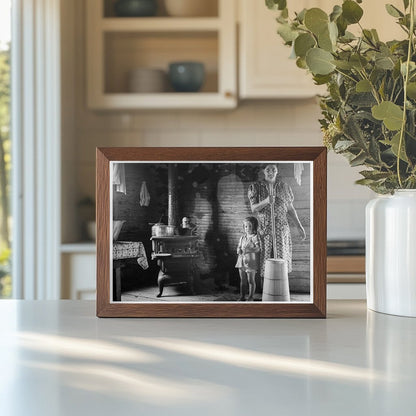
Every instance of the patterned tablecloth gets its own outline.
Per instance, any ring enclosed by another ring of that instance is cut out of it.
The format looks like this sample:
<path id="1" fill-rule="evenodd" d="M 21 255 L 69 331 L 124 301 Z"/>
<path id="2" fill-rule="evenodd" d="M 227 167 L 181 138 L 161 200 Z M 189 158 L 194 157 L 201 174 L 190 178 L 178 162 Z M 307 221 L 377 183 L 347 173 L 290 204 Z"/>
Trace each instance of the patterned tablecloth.
<path id="1" fill-rule="evenodd" d="M 139 265 L 145 270 L 149 267 L 145 249 L 142 242 L 124 241 L 118 241 L 113 243 L 113 260 L 118 260 L 125 259 L 136 258 Z"/>

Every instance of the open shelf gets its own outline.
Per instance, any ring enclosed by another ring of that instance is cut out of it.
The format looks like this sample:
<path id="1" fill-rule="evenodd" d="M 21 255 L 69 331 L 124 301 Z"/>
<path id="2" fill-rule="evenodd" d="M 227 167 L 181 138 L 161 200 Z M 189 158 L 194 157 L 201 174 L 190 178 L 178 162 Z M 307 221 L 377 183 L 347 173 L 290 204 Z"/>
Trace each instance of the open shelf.
<path id="1" fill-rule="evenodd" d="M 226 109 L 235 108 L 237 104 L 236 30 L 236 4 L 228 0 L 212 0 L 217 10 L 214 16 L 192 17 L 168 17 L 161 7 L 156 17 L 114 17 L 112 0 L 88 0 L 86 4 L 87 18 L 87 100 L 89 108 L 98 110 L 125 109 L 167 109 L 171 108 L 184 109 Z M 166 82 L 166 87 L 139 89 L 143 91 L 160 91 L 152 93 L 137 93 L 138 88 L 129 88 L 129 75 L 132 71 L 144 68 L 162 70 L 167 74 L 170 62 L 194 61 L 203 63 L 205 70 L 205 81 L 199 92 L 177 93 Z"/>
<path id="2" fill-rule="evenodd" d="M 109 18 L 101 20 L 101 29 L 106 32 L 117 31 L 135 31 L 139 32 L 156 31 L 160 32 L 173 31 L 211 31 L 220 29 L 220 20 L 214 17 L 182 18 L 165 17 L 145 18 L 119 18 Z"/>
<path id="3" fill-rule="evenodd" d="M 203 63 L 205 68 L 205 80 L 200 92 L 192 93 L 175 93 L 170 84 L 166 82 L 165 90 L 154 95 L 176 94 L 175 100 L 187 99 L 186 96 L 194 96 L 204 93 L 218 93 L 218 41 L 216 32 L 191 33 L 185 32 L 144 33 L 140 32 L 114 32 L 105 34 L 104 44 L 105 64 L 105 77 L 104 94 L 135 94 L 129 90 L 128 81 L 130 71 L 140 68 L 147 68 L 163 70 L 167 81 L 169 64 L 173 62 L 184 61 L 197 61 Z"/>
<path id="4" fill-rule="evenodd" d="M 186 19 L 193 19 L 196 17 L 218 17 L 219 13 L 219 0 L 204 0 L 203 9 L 202 11 L 199 7 L 197 9 L 201 10 L 201 13 L 194 17 L 186 17 Z M 118 0 L 99 0 L 103 6 L 102 13 L 102 17 L 109 18 L 116 17 L 115 9 L 115 5 Z M 165 4 L 166 0 L 156 0 L 157 4 L 157 12 L 155 17 L 142 17 L 139 19 L 152 19 L 160 17 L 175 18 L 169 15 L 168 8 Z M 134 19 L 133 17 L 119 17 L 125 20 Z M 192 0 L 197 1 L 199 0 Z"/>

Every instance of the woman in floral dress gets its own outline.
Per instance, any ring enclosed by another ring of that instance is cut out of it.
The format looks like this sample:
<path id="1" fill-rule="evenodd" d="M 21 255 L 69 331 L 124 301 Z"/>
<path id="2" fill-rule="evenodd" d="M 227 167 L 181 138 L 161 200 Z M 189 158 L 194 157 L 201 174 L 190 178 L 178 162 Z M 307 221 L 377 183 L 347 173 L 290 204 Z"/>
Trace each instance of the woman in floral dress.
<path id="1" fill-rule="evenodd" d="M 261 251 L 260 266 L 260 274 L 263 280 L 265 267 L 266 259 L 273 258 L 284 259 L 287 263 L 288 272 L 292 272 L 292 244 L 291 233 L 288 221 L 288 215 L 292 218 L 299 230 L 302 240 L 306 239 L 306 234 L 293 205 L 294 196 L 291 187 L 282 181 L 277 177 L 278 173 L 278 167 L 274 164 L 270 164 L 265 167 L 264 171 L 265 181 L 257 182 L 250 185 L 248 191 L 248 196 L 252 212 L 256 214 L 259 224 L 259 234 L 263 241 L 263 250 Z M 276 253 L 273 253 L 273 228 L 275 229 L 274 244 Z M 272 205 L 273 203 L 274 218 L 272 218 Z"/>

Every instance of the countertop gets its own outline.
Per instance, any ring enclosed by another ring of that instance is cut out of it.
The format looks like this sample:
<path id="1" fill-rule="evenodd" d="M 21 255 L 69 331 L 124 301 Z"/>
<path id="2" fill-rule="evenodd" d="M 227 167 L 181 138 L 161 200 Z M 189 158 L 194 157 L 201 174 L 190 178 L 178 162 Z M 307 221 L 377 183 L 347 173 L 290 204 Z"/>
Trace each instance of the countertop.
<path id="1" fill-rule="evenodd" d="M 7 301 L 0 301 L 0 415 L 8 416 L 23 415 L 77 415 L 231 415 L 416 415 L 416 319 L 391 316 L 368 311 L 364 301 L 328 301 L 328 319 L 100 319 L 95 317 L 95 301 Z"/>

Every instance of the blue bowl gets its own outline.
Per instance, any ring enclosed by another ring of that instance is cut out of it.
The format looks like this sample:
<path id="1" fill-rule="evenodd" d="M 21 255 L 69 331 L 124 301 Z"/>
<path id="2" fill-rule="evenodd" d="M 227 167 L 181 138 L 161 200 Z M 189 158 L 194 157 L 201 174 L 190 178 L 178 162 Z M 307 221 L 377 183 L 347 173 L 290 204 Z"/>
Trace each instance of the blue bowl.
<path id="1" fill-rule="evenodd" d="M 205 78 L 205 69 L 203 63 L 197 62 L 183 61 L 185 62 L 176 62 L 169 64 L 169 79 L 174 90 L 178 92 L 196 92 L 200 90 L 204 82 Z"/>
<path id="2" fill-rule="evenodd" d="M 115 3 L 114 8 L 116 16 L 123 17 L 147 17 L 156 15 L 157 9 L 157 4 L 156 0 L 119 0 Z"/>

